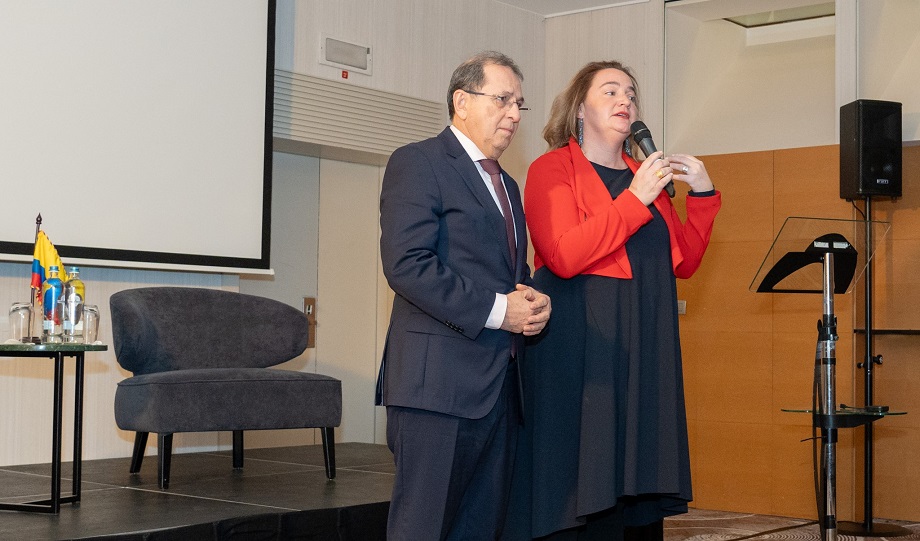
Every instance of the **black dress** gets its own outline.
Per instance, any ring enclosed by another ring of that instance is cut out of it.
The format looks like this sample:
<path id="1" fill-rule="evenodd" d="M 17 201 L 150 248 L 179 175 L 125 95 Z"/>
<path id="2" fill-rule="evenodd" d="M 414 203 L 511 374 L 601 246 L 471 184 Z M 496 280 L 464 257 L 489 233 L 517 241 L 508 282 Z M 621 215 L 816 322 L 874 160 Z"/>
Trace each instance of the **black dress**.
<path id="1" fill-rule="evenodd" d="M 642 526 L 685 511 L 692 496 L 676 301 L 676 283 L 672 268 L 667 225 L 652 204 L 653 220 L 638 230 L 625 244 L 634 279 L 581 275 L 568 279 L 558 278 L 544 266 L 535 273 L 536 287 L 551 297 L 553 310 L 547 328 L 528 345 L 522 368 L 525 413 L 515 468 L 513 493 L 505 539 L 529 539 L 576 527 L 616 511 L 617 525 Z M 633 172 L 594 165 L 614 199 L 630 185 Z"/>

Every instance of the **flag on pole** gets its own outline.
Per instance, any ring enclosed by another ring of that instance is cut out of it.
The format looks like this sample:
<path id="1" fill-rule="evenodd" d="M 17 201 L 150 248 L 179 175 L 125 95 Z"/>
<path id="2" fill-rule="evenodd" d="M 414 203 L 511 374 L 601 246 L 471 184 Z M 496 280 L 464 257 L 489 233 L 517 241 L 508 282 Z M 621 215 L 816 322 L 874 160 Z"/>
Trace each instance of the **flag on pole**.
<path id="1" fill-rule="evenodd" d="M 50 272 L 50 266 L 57 266 L 59 270 L 59 275 L 64 282 L 66 275 L 64 271 L 64 267 L 55 247 L 48 238 L 44 231 L 40 230 L 36 237 L 33 260 L 32 269 L 31 287 L 40 291 L 43 283 Z"/>

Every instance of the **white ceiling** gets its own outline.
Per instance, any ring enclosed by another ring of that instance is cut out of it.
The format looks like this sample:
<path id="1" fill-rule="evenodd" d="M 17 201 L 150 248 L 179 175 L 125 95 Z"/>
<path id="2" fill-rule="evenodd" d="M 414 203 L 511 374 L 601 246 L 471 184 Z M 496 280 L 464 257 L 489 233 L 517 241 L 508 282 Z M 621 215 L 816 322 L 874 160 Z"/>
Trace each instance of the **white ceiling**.
<path id="1" fill-rule="evenodd" d="M 822 3 L 827 0 L 675 0 L 667 2 L 669 9 L 676 9 L 683 13 L 701 20 L 710 20 Z M 565 15 L 651 1 L 659 2 L 663 0 L 495 0 L 496 2 L 505 4 L 549 18 Z"/>

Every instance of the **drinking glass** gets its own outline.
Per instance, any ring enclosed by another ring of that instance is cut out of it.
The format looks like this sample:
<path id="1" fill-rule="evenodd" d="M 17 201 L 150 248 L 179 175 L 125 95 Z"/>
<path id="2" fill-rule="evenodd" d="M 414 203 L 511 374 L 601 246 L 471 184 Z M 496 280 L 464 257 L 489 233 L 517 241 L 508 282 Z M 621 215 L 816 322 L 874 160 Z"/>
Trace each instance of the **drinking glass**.
<path id="1" fill-rule="evenodd" d="M 100 318 L 99 310 L 97 305 L 88 304 L 84 304 L 83 309 L 83 333 L 84 343 L 89 344 L 93 344 L 97 341 Z"/>
<path id="2" fill-rule="evenodd" d="M 31 323 L 32 307 L 30 302 L 14 302 L 11 307 L 9 312 L 10 332 L 10 337 L 15 340 L 21 342 L 31 342 Z"/>

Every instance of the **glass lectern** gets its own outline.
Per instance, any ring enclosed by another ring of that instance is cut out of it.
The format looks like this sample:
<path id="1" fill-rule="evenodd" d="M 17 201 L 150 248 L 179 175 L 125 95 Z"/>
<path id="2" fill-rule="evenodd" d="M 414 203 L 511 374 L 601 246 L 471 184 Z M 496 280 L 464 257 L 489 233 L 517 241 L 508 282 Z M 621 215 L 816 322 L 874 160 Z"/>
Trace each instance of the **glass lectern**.
<path id="1" fill-rule="evenodd" d="M 890 223 L 818 218 L 788 217 L 782 226 L 750 286 L 751 291 L 766 293 L 814 293 L 823 295 L 823 315 L 818 324 L 818 338 L 816 347 L 814 392 L 811 409 L 789 410 L 812 414 L 814 428 L 821 430 L 820 487 L 818 517 L 823 540 L 837 540 L 836 499 L 836 446 L 838 429 L 862 426 L 894 413 L 886 406 L 868 406 L 861 408 L 842 406 L 838 408 L 835 395 L 837 324 L 834 308 L 834 294 L 847 294 L 862 275 L 878 244 L 890 229 Z"/>

